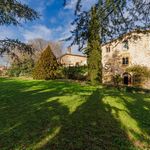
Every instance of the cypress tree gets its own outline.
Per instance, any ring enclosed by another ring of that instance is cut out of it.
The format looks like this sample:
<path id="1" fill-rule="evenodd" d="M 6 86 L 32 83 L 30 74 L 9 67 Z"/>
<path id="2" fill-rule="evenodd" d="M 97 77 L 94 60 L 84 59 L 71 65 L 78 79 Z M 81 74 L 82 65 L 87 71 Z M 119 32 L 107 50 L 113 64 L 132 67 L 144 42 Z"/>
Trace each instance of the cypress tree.
<path id="1" fill-rule="evenodd" d="M 72 40 L 71 46 L 75 44 L 78 45 L 80 51 L 82 51 L 86 54 L 87 54 L 88 59 L 89 75 L 89 79 L 93 82 L 98 81 L 99 77 L 100 78 L 100 82 L 102 82 L 102 67 L 100 62 L 101 60 L 101 48 L 102 44 L 104 44 L 112 40 L 117 38 L 121 41 L 122 39 L 123 38 L 119 38 L 123 35 L 132 31 L 139 30 L 149 30 L 150 28 L 150 2 L 146 0 L 130 0 L 132 1 L 126 0 L 101 0 L 93 1 L 93 5 L 95 5 L 95 8 L 92 8 L 92 14 L 90 9 L 86 9 L 83 7 L 87 4 L 83 2 L 85 1 L 83 0 L 77 0 L 76 3 L 76 7 L 75 11 L 76 17 L 72 23 L 73 26 L 75 26 L 74 30 L 71 31 L 72 36 L 68 37 L 69 38 L 65 40 Z M 68 4 L 72 0 L 64 0 L 64 4 Z M 87 49 L 84 49 L 85 44 L 89 44 L 88 45 Z M 99 47 L 97 42 L 99 38 L 99 45 L 100 43 Z M 98 33 L 100 35 L 100 39 L 98 35 Z M 98 74 L 98 70 L 100 70 L 99 72 Z M 97 17 L 97 22 L 96 20 Z"/>
<path id="2" fill-rule="evenodd" d="M 40 57 L 37 63 L 33 72 L 33 78 L 36 79 L 45 79 L 43 80 L 55 79 L 56 77 L 56 71 L 59 65 L 58 64 L 57 60 L 52 51 L 49 45 L 43 52 Z"/>
<path id="3" fill-rule="evenodd" d="M 94 6 L 91 10 L 91 18 L 89 22 L 88 35 L 88 41 L 86 53 L 87 55 L 88 68 L 89 76 L 89 80 L 90 80 L 92 84 L 101 83 L 102 83 L 102 64 L 101 62 L 102 56 L 101 52 L 102 54 L 100 43 L 99 26 L 99 24 L 98 15 L 95 7 Z"/>

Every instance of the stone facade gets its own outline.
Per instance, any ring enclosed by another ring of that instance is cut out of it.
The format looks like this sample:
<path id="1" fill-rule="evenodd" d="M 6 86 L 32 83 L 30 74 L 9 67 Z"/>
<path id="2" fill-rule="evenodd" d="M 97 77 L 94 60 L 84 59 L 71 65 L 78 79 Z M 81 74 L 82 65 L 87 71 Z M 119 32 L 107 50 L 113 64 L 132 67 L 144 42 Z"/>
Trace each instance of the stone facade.
<path id="1" fill-rule="evenodd" d="M 86 56 L 73 54 L 69 53 L 67 55 L 67 53 L 63 55 L 58 59 L 60 63 L 64 66 L 78 66 L 76 65 L 80 66 L 87 65 L 87 60 Z"/>
<path id="2" fill-rule="evenodd" d="M 137 65 L 146 66 L 150 69 L 150 31 L 135 31 L 130 33 L 126 34 L 119 38 L 107 43 L 103 45 L 102 46 L 102 54 L 103 74 L 103 83 L 108 84 L 112 84 L 113 82 L 112 78 L 114 74 L 119 74 L 123 77 L 123 82 L 121 83 L 128 85 L 132 85 L 133 83 L 133 79 L 132 75 L 128 72 L 126 72 L 126 68 L 132 66 Z M 87 65 L 87 60 L 86 56 L 71 54 L 71 50 L 69 48 L 68 52 L 59 58 L 59 62 L 63 65 L 66 66 Z M 150 88 L 150 80 L 148 79 L 147 81 L 143 82 L 142 86 L 148 88 Z"/>
<path id="3" fill-rule="evenodd" d="M 141 32 L 134 31 L 136 32 L 129 33 L 123 36 L 118 39 L 112 41 L 102 46 L 102 53 L 103 73 L 103 83 L 106 83 L 111 84 L 112 82 L 112 76 L 116 74 L 121 74 L 124 80 L 123 79 L 123 83 L 128 85 L 132 85 L 132 76 L 130 73 L 126 72 L 126 68 L 130 66 L 136 65 L 147 66 L 149 69 L 150 67 L 150 33 L 149 31 L 145 32 L 146 31 L 139 31 Z M 143 87 L 150 88 L 150 80 L 149 80 L 142 84 Z"/>

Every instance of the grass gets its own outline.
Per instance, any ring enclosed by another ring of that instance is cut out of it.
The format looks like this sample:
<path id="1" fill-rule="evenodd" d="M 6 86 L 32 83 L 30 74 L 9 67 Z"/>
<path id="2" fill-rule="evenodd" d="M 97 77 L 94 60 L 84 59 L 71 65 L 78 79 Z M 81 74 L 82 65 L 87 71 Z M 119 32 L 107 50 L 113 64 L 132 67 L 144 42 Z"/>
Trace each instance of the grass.
<path id="1" fill-rule="evenodd" d="M 76 83 L 72 83 L 60 81 L 38 81 L 30 80 L 12 79 L 0 78 L 0 149 L 5 150 L 33 150 L 37 149 L 50 150 L 103 150 L 118 150 L 125 149 L 123 150 L 146 149 L 150 149 L 150 94 L 120 92 L 113 88 L 83 86 Z"/>

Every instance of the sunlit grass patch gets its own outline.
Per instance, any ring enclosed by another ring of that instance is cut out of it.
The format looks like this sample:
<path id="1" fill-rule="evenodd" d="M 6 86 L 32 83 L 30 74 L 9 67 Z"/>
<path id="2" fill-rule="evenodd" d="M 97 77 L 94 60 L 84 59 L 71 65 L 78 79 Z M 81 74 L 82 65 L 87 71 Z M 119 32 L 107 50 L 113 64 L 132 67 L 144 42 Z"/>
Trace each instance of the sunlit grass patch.
<path id="1" fill-rule="evenodd" d="M 82 149 L 90 150 L 109 149 L 144 149 L 149 148 L 150 138 L 150 94 L 145 94 L 121 92 L 112 88 L 106 88 L 101 86 L 95 87 L 87 85 L 81 85 L 77 83 L 72 83 L 65 81 L 41 81 L 17 79 L 0 79 L 0 149 L 11 149 L 15 150 L 22 149 L 42 149 L 46 150 L 53 149 L 59 150 Z"/>

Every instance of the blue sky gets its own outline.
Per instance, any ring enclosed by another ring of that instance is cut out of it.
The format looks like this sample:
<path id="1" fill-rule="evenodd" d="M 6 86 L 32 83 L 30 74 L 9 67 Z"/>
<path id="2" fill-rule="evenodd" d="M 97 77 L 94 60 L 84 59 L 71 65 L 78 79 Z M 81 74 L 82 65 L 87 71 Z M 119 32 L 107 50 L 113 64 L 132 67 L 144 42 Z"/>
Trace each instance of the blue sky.
<path id="1" fill-rule="evenodd" d="M 37 20 L 32 22 L 25 22 L 27 23 L 22 22 L 22 26 L 14 27 L 16 26 L 2 26 L 0 29 L 0 33 L 1 31 L 0 37 L 1 39 L 6 37 L 13 38 L 17 38 L 25 42 L 31 39 L 38 38 L 42 38 L 46 40 L 51 40 L 53 41 L 61 39 L 61 38 L 69 35 L 69 30 L 67 29 L 71 28 L 70 23 L 73 20 L 74 16 L 73 10 L 71 7 L 65 8 L 63 6 L 63 0 L 21 0 L 23 4 L 24 3 L 27 4 L 39 12 L 41 16 L 40 19 Z"/>
<path id="2" fill-rule="evenodd" d="M 42 38 L 46 40 L 57 41 L 66 38 L 70 36 L 70 31 L 73 27 L 71 25 L 72 20 L 73 22 L 74 16 L 74 11 L 76 0 L 71 0 L 69 4 L 68 5 L 64 7 L 63 4 L 63 0 L 20 0 L 21 2 L 26 4 L 33 8 L 39 12 L 41 16 L 38 20 L 31 22 L 22 23 L 22 26 L 14 27 L 16 26 L 2 26 L 0 29 L 0 39 L 7 38 L 5 37 L 12 38 L 17 38 L 22 41 L 27 42 L 28 40 L 38 38 Z M 82 9 L 87 9 L 92 6 L 92 4 L 97 0 L 83 0 L 85 4 L 84 8 Z M 74 52 L 77 53 L 77 48 L 76 46 L 72 48 Z M 65 43 L 65 47 L 66 46 L 70 43 Z"/>
<path id="3" fill-rule="evenodd" d="M 66 38 L 70 36 L 70 32 L 73 28 L 73 26 L 71 26 L 71 23 L 74 19 L 74 13 L 75 5 L 77 0 L 70 0 L 70 4 L 69 2 L 64 8 L 63 4 L 63 0 L 18 0 L 25 4 L 29 5 L 32 8 L 39 12 L 41 16 L 40 19 L 38 19 L 32 22 L 22 22 L 21 26 L 17 26 L 17 27 L 12 25 L 10 26 L 1 26 L 0 29 L 0 39 L 9 38 L 18 39 L 24 42 L 26 42 L 32 39 L 41 38 L 47 40 L 54 41 L 58 41 Z M 90 8 L 97 0 L 83 0 L 84 4 L 83 10 L 84 9 L 85 10 Z M 75 53 L 80 53 L 78 52 L 78 48 L 76 45 L 72 47 L 72 52 Z M 67 45 L 68 46 L 70 42 L 65 42 L 63 52 L 67 51 L 66 50 Z M 4 60 L 0 58 L 0 63 L 5 61 L 3 61 Z"/>

